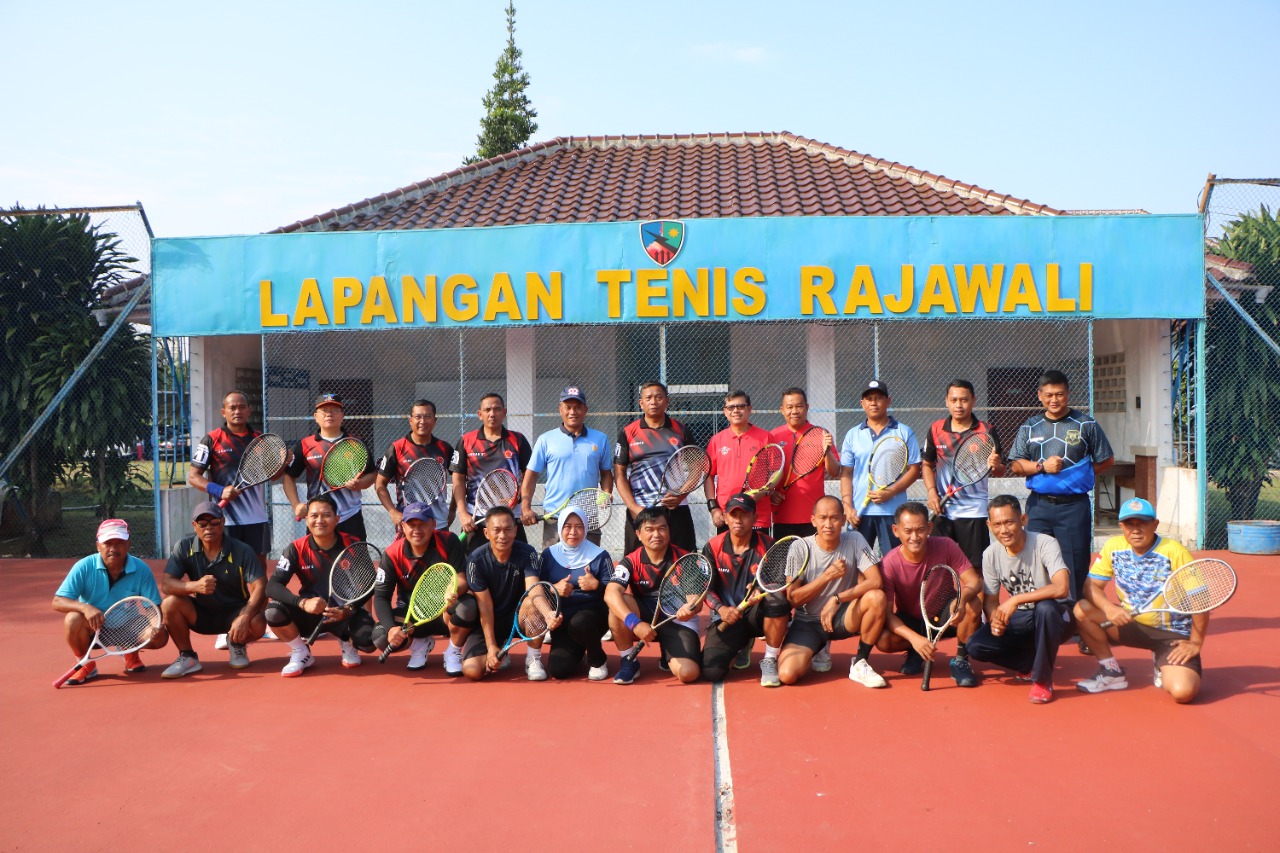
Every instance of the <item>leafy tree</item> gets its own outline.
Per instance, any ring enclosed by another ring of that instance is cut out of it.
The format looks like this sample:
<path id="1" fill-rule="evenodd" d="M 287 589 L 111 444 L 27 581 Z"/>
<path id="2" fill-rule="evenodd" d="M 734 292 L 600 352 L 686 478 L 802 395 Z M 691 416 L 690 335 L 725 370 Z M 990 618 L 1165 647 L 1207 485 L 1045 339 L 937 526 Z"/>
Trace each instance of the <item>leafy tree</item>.
<path id="1" fill-rule="evenodd" d="M 1280 355 L 1276 354 L 1230 305 L 1220 302 L 1211 304 L 1206 332 L 1206 403 L 1207 472 L 1210 479 L 1224 490 L 1234 519 L 1253 519 L 1262 485 L 1271 483 L 1270 471 L 1280 457 Z M 1211 252 L 1253 265 L 1257 282 L 1275 287 L 1260 305 L 1250 295 L 1236 302 L 1273 340 L 1280 341 L 1280 221 L 1263 205 L 1257 214 L 1249 213 L 1227 224 L 1221 239 L 1208 247 Z"/>
<path id="2" fill-rule="evenodd" d="M 524 146 L 538 127 L 535 120 L 537 113 L 525 91 L 530 83 L 529 74 L 523 70 L 521 63 L 522 52 L 515 44 L 515 11 L 513 2 L 509 2 L 506 11 L 508 37 L 506 46 L 498 58 L 493 76 L 496 82 L 482 100 L 485 114 L 481 121 L 481 131 L 477 139 L 477 154 L 463 161 L 469 164 L 508 153 Z"/>
<path id="3" fill-rule="evenodd" d="M 131 274 L 129 258 L 114 235 L 104 232 L 84 215 L 41 214 L 37 211 L 0 218 L 0 373 L 0 447 L 12 448 L 38 417 L 106 331 L 90 312 L 102 307 L 102 292 Z M 149 427 L 149 354 L 146 340 L 126 325 L 112 339 L 6 477 L 18 485 L 33 518 L 49 488 L 82 472 L 92 477 L 99 515 L 114 515 L 123 494 L 132 487 L 128 465 L 120 452 Z"/>

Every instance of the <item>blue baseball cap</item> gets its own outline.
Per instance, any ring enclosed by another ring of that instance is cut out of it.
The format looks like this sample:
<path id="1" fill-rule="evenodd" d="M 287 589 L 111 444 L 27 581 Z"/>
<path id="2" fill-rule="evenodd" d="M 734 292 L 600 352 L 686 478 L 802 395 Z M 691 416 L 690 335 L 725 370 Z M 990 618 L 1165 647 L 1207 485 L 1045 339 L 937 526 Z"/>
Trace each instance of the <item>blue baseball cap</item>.
<path id="1" fill-rule="evenodd" d="M 435 516 L 429 504 L 422 502 L 414 502 L 405 506 L 402 515 L 402 521 L 411 521 L 415 520 L 424 522 L 428 521 L 435 522 Z"/>
<path id="2" fill-rule="evenodd" d="M 1151 503 L 1144 499 L 1136 497 L 1125 502 L 1119 512 L 1118 519 L 1122 521 L 1131 518 L 1140 518 L 1157 519 L 1156 511 Z"/>
<path id="3" fill-rule="evenodd" d="M 579 386 L 572 385 L 564 387 L 560 394 L 560 401 L 563 402 L 571 400 L 576 400 L 586 405 L 585 395 Z"/>

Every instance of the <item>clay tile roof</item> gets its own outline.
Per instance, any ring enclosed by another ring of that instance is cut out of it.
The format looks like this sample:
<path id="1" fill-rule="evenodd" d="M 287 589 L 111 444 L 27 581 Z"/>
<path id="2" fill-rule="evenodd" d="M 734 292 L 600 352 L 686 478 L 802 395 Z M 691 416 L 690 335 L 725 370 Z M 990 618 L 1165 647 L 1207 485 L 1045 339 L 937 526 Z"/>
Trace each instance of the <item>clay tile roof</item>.
<path id="1" fill-rule="evenodd" d="M 910 166 L 784 133 L 560 137 L 467 166 L 276 229 L 272 232 L 415 229 L 562 222 L 627 221 L 660 218 L 713 218 L 794 215 L 1061 215 L 1064 211 L 967 184 Z"/>

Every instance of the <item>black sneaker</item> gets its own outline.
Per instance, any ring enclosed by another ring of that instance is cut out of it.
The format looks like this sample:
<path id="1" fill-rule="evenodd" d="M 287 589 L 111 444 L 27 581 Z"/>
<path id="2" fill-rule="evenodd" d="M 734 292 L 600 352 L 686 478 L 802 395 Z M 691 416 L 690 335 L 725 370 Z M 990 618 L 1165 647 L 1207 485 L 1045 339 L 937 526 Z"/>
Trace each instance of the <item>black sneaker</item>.
<path id="1" fill-rule="evenodd" d="M 964 688 L 972 688 L 979 686 L 979 681 L 971 666 L 968 658 L 962 658 L 954 657 L 950 663 L 950 672 L 957 685 Z"/>
<path id="2" fill-rule="evenodd" d="M 921 675 L 923 668 L 923 660 L 920 655 L 912 649 L 906 652 L 903 663 L 900 668 L 901 675 L 910 676 Z"/>

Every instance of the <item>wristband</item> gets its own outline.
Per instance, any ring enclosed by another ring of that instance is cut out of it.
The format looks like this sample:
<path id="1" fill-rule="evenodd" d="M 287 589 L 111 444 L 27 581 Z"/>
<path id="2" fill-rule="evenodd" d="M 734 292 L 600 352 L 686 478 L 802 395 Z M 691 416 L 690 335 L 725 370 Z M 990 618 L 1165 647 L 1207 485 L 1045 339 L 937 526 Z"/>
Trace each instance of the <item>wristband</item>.
<path id="1" fill-rule="evenodd" d="M 707 502 L 707 506 L 708 510 L 713 510 L 720 509 L 717 499 L 709 499 Z"/>
<path id="2" fill-rule="evenodd" d="M 209 495 L 215 498 L 221 498 L 224 490 L 224 486 L 208 480 L 205 490 Z"/>
<path id="3" fill-rule="evenodd" d="M 639 616 L 633 613 L 628 613 L 624 620 L 625 627 L 630 631 L 634 631 L 635 627 L 642 621 Z"/>

